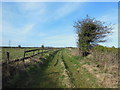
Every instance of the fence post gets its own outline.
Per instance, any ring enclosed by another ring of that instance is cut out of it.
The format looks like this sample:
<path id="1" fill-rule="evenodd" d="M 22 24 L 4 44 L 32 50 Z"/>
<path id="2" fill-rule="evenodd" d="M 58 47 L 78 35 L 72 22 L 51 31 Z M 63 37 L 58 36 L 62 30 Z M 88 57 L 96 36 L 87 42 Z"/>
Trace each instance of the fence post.
<path id="1" fill-rule="evenodd" d="M 10 58 L 9 52 L 6 52 L 7 56 L 7 60 L 6 61 L 7 65 L 6 70 L 7 68 L 7 72 L 9 75 L 10 77 L 10 70 L 9 66 Z"/>
<path id="2" fill-rule="evenodd" d="M 7 52 L 7 62 L 5 63 L 9 64 L 9 52 Z"/>
<path id="3" fill-rule="evenodd" d="M 24 54 L 23 61 L 24 63 L 24 60 L 26 52 L 24 50 Z"/>

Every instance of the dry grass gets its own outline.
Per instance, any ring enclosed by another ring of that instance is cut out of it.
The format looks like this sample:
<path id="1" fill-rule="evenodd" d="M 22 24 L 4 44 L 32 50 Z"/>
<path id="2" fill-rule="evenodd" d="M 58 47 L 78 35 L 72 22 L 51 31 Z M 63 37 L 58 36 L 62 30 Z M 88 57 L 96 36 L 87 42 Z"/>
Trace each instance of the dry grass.
<path id="1" fill-rule="evenodd" d="M 99 50 L 95 50 L 95 49 L 91 51 L 91 54 L 90 54 L 86 57 L 84 59 L 80 60 L 80 63 L 84 65 L 82 67 L 86 69 L 98 79 L 98 83 L 99 83 L 105 87 L 108 88 L 117 88 L 118 86 L 118 77 L 119 79 L 118 74 L 118 53 L 117 49 L 112 49 L 104 48 L 108 50 L 101 51 Z M 75 56 L 77 56 L 79 55 L 75 53 L 79 51 L 76 49 L 72 49 L 74 50 L 70 50 L 71 54 Z"/>

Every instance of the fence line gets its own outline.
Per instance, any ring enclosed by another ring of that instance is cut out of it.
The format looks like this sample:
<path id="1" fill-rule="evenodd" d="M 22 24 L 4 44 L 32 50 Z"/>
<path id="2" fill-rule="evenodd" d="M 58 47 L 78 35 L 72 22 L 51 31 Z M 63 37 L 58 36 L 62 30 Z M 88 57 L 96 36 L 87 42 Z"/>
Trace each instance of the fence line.
<path id="1" fill-rule="evenodd" d="M 47 49 L 37 49 L 24 51 L 24 55 L 23 58 L 12 60 L 10 62 L 10 53 L 9 52 L 5 52 L 7 53 L 7 58 L 6 62 L 2 63 L 2 65 L 6 65 L 17 62 L 22 61 L 24 62 L 26 58 L 27 59 L 28 59 L 35 56 L 39 54 L 47 53 L 49 51 L 54 49 L 49 49 L 51 48 Z M 28 53 L 29 52 L 33 52 L 33 53 L 33 55 L 26 57 L 26 53 Z M 39 51 L 35 54 L 34 52 L 37 51 Z M 41 50 L 42 50 L 42 52 L 38 52 Z M 43 50 L 47 50 L 48 51 L 43 51 Z"/>

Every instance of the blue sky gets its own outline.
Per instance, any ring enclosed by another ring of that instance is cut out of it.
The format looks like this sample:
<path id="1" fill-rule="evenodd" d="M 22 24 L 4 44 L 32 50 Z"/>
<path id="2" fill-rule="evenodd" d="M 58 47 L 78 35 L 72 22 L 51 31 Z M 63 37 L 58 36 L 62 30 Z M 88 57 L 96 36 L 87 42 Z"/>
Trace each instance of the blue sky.
<path id="1" fill-rule="evenodd" d="M 87 14 L 92 17 L 96 18 L 98 20 L 104 21 L 108 23 L 106 24 L 113 23 L 114 25 L 113 34 L 109 36 L 105 39 L 109 40 L 101 45 L 112 47 L 110 46 L 114 46 L 117 47 L 118 45 L 118 6 L 117 2 L 91 2 L 74 2 L 76 3 L 70 2 L 44 2 L 46 3 L 38 2 L 5 2 L 3 3 L 2 4 L 2 32 L 2 41 L 1 45 L 8 46 L 9 40 L 11 41 L 11 46 L 16 46 L 20 45 L 25 46 L 41 46 L 43 43 L 45 46 L 62 47 L 76 46 L 77 37 L 76 36 L 75 32 L 75 28 L 73 28 L 74 23 L 76 20 L 84 18 Z"/>

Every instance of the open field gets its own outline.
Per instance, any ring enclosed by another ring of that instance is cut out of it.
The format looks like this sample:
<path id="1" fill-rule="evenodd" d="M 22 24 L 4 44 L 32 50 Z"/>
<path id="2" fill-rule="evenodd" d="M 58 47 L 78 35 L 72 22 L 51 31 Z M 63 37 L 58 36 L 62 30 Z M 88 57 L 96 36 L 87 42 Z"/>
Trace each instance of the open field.
<path id="1" fill-rule="evenodd" d="M 11 53 L 10 54 L 10 60 L 15 60 L 16 59 L 23 58 L 24 54 L 24 51 L 36 49 L 41 49 L 39 48 L 31 48 L 28 47 L 24 48 L 2 48 L 2 51 L 0 52 L 2 55 L 2 62 L 5 62 L 7 58 L 6 53 L 7 52 Z M 25 55 L 28 56 L 34 55 L 33 54 L 33 52 L 29 52 Z M 42 52 L 42 50 L 39 51 Z M 45 51 L 44 49 L 43 51 Z M 34 53 L 36 53 L 35 51 Z"/>

